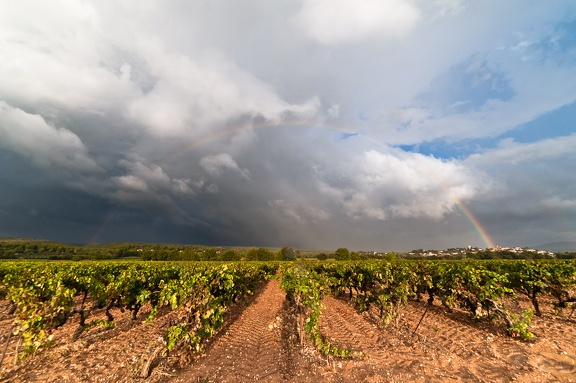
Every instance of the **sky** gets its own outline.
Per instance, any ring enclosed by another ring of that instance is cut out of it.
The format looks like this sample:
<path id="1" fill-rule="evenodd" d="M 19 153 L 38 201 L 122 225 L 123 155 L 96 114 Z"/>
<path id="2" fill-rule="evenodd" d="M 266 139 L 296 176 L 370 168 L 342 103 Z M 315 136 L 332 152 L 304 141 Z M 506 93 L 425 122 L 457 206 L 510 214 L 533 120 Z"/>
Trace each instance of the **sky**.
<path id="1" fill-rule="evenodd" d="M 248 246 L 399 251 L 469 246 L 527 246 L 576 240 L 576 6 L 573 1 L 357 0 L 194 0 L 52 0 L 3 0 L 0 18 L 0 237 L 40 238 L 73 243 L 123 241 Z"/>

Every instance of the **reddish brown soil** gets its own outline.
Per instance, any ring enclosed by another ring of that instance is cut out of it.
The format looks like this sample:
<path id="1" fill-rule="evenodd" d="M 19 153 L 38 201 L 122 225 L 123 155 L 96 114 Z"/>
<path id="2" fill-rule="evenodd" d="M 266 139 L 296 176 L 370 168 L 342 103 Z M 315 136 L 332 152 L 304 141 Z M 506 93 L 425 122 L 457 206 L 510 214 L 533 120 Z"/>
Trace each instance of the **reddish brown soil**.
<path id="1" fill-rule="evenodd" d="M 320 323 L 322 332 L 330 342 L 360 352 L 363 356 L 347 359 L 322 357 L 307 340 L 301 346 L 293 330 L 293 318 L 277 281 L 273 280 L 261 286 L 248 308 L 241 304 L 231 310 L 226 327 L 206 346 L 205 353 L 189 361 L 183 352 L 156 356 L 151 364 L 151 375 L 144 379 L 140 375 L 149 358 L 162 344 L 160 340 L 173 313 L 165 314 L 149 324 L 144 321 L 147 314 L 145 309 L 136 321 L 131 321 L 127 313 L 115 312 L 119 324 L 113 330 L 96 327 L 85 333 L 75 342 L 70 341 L 77 324 L 72 323 L 54 332 L 54 347 L 16 364 L 13 356 L 18 342 L 13 338 L 6 342 L 6 335 L 11 327 L 11 317 L 3 313 L 6 303 L 0 303 L 0 354 L 7 343 L 6 355 L 1 365 L 0 382 L 153 382 L 187 383 L 192 382 L 440 382 L 576 382 L 576 321 L 568 318 L 569 310 L 554 316 L 550 302 L 543 301 L 544 315 L 533 319 L 532 330 L 537 336 L 535 342 L 524 342 L 507 336 L 501 323 L 477 322 L 461 311 L 450 313 L 442 306 L 428 306 L 423 302 L 411 302 L 400 310 L 398 321 L 383 329 L 371 313 L 358 314 L 348 303 L 331 297 L 326 299 Z M 517 310 L 529 307 L 528 301 L 521 300 L 507 304 Z M 414 334 L 415 328 L 425 312 L 422 322 Z"/>
<path id="2" fill-rule="evenodd" d="M 356 378 L 368 382 L 539 382 L 576 381 L 576 352 L 574 323 L 548 315 L 533 320 L 533 331 L 540 336 L 534 343 L 522 342 L 507 336 L 502 325 L 475 322 L 462 312 L 447 313 L 445 308 L 436 306 L 429 307 L 416 333 L 412 335 L 426 309 L 426 303 L 413 302 L 401 309 L 398 326 L 391 325 L 384 331 L 368 324 L 372 321 L 369 315 L 361 316 L 347 304 L 329 297 L 322 318 L 323 331 L 337 343 L 365 354 L 366 360 L 342 361 L 339 373 L 342 380 L 333 381 L 352 381 Z"/>
<path id="3" fill-rule="evenodd" d="M 227 329 L 220 339 L 210 348 L 206 355 L 196 362 L 192 368 L 188 368 L 171 383 L 196 382 L 224 382 L 253 381 L 274 382 L 284 380 L 285 375 L 290 374 L 292 356 L 283 337 L 282 309 L 283 309 L 284 294 L 278 285 L 278 281 L 269 281 L 267 288 L 258 296 L 253 304 L 246 308 L 241 317 Z"/>

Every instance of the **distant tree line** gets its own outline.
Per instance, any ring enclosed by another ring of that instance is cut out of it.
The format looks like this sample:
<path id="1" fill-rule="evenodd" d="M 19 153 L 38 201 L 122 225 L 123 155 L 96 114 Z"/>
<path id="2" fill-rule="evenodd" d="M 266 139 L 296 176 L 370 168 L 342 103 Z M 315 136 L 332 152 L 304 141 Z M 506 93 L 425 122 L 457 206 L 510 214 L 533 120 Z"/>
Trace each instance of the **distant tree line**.
<path id="1" fill-rule="evenodd" d="M 122 252 L 115 248 L 97 248 L 83 247 L 75 245 L 66 245 L 54 242 L 34 242 L 12 241 L 0 241 L 0 259 L 39 259 L 62 260 L 102 259 L 123 258 Z"/>
<path id="2" fill-rule="evenodd" d="M 244 260 L 257 261 L 280 260 L 295 260 L 299 254 L 297 250 L 287 247 L 274 251 L 264 248 L 235 249 L 199 246 L 192 245 L 152 244 L 124 243 L 113 243 L 94 245 L 83 245 L 63 244 L 55 242 L 41 241 L 7 240 L 0 242 L 0 259 L 41 259 L 56 260 L 113 259 L 136 258 L 144 260 L 171 261 L 227 261 Z"/>
<path id="3" fill-rule="evenodd" d="M 338 248 L 334 253 L 316 252 L 307 252 L 303 254 L 298 250 L 286 246 L 278 250 L 272 250 L 265 248 L 233 248 L 211 247 L 192 245 L 163 244 L 123 243 L 110 243 L 90 245 L 83 245 L 65 244 L 49 241 L 21 240 L 0 240 L 0 259 L 36 259 L 59 260 L 106 260 L 132 258 L 159 261 L 241 261 L 294 260 L 298 258 L 306 258 L 322 260 L 351 260 L 382 259 L 382 255 L 377 255 L 372 252 L 360 252 L 350 251 L 346 248 Z M 387 254 L 384 259 L 396 258 L 396 254 Z"/>
<path id="4" fill-rule="evenodd" d="M 559 259 L 576 259 L 576 252 L 563 252 L 559 253 L 555 253 L 556 258 Z"/>
<path id="5" fill-rule="evenodd" d="M 211 248 L 186 248 L 175 251 L 167 249 L 153 250 L 144 250 L 141 257 L 144 260 L 150 260 L 167 261 L 171 260 L 188 261 L 238 261 L 242 260 L 249 261 L 261 261 L 284 260 L 289 260 L 283 249 L 275 252 L 265 248 L 252 248 L 245 251 L 241 251 L 233 249 Z"/>

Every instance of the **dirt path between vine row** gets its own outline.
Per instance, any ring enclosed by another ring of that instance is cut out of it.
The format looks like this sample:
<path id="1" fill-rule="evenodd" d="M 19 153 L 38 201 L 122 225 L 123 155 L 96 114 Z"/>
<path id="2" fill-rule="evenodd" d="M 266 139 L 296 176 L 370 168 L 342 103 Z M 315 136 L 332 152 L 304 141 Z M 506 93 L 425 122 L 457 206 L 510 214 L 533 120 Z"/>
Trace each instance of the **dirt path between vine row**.
<path id="1" fill-rule="evenodd" d="M 312 362 L 297 354 L 293 347 L 293 340 L 290 333 L 286 307 L 285 292 L 281 289 L 277 280 L 270 280 L 261 294 L 257 296 L 254 302 L 244 310 L 242 314 L 210 348 L 205 355 L 169 383 L 206 382 L 279 382 L 283 381 L 306 382 L 318 381 L 318 373 Z"/>

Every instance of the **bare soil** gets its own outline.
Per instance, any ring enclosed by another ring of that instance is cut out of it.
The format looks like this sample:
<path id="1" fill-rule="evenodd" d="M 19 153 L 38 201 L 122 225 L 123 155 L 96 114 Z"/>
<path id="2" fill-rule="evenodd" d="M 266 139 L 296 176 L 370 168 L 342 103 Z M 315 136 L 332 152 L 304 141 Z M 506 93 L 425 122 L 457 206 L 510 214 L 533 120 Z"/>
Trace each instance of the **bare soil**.
<path id="1" fill-rule="evenodd" d="M 231 309 L 225 327 L 206 346 L 202 355 L 192 355 L 182 350 L 167 355 L 158 352 L 162 346 L 162 337 L 175 312 L 164 313 L 152 322 L 146 322 L 146 308 L 142 309 L 136 321 L 131 320 L 128 313 L 114 312 L 118 325 L 112 329 L 96 326 L 85 332 L 75 341 L 71 340 L 78 323 L 67 324 L 54 332 L 54 343 L 52 347 L 22 361 L 15 361 L 15 350 L 19 347 L 17 339 L 7 337 L 12 325 L 12 317 L 6 314 L 8 302 L 0 302 L 0 354 L 6 349 L 0 372 L 0 382 L 138 382 L 142 383 L 241 382 L 472 382 L 576 382 L 576 322 L 569 317 L 570 310 L 555 314 L 550 300 L 542 299 L 543 316 L 533 318 L 531 330 L 537 337 L 531 343 L 507 336 L 502 323 L 472 320 L 464 311 L 449 312 L 440 305 L 429 306 L 424 302 L 412 302 L 401 308 L 398 320 L 383 329 L 372 312 L 358 314 L 349 303 L 332 297 L 326 297 L 320 323 L 321 331 L 331 343 L 357 351 L 361 355 L 350 359 L 333 358 L 320 355 L 306 339 L 301 345 L 294 329 L 294 319 L 277 280 L 271 280 L 260 287 L 247 306 L 241 303 Z M 530 301 L 520 298 L 507 304 L 518 312 L 530 306 Z M 88 319 L 98 319 L 99 313 Z"/>

